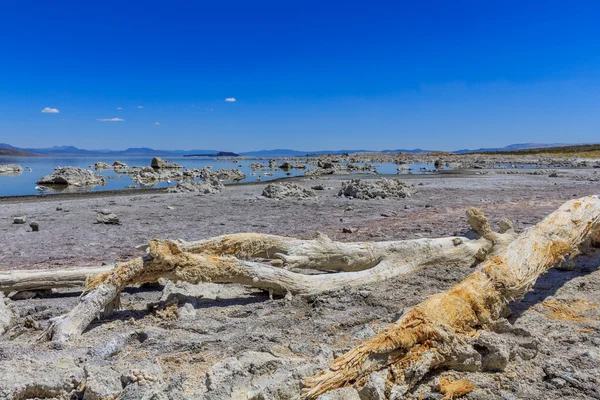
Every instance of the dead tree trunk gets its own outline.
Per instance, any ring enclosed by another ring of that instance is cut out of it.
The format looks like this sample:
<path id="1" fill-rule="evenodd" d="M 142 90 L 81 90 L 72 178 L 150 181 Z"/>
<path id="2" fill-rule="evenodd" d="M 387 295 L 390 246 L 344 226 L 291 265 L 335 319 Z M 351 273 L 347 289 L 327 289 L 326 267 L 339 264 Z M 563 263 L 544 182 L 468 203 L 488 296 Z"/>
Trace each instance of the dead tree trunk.
<path id="1" fill-rule="evenodd" d="M 532 288 L 538 277 L 553 266 L 577 256 L 580 246 L 587 241 L 596 240 L 600 226 L 600 200 L 597 195 L 567 202 L 541 222 L 523 233 L 497 255 L 489 257 L 475 272 L 446 292 L 433 296 L 415 307 L 402 318 L 375 336 L 333 361 L 327 369 L 314 376 L 304 380 L 305 389 L 303 395 L 307 399 L 314 399 L 329 390 L 358 383 L 372 372 L 389 367 L 397 383 L 411 387 L 430 370 L 443 366 L 464 350 L 465 345 L 474 334 L 499 318 L 502 310 L 508 302 L 520 299 Z"/>
<path id="2" fill-rule="evenodd" d="M 512 241 L 516 234 L 511 230 L 502 234 L 492 232 L 483 214 L 469 211 L 469 220 L 474 229 L 483 236 L 471 241 L 465 237 L 456 237 L 372 243 L 341 243 L 332 241 L 322 234 L 316 240 L 302 240 L 277 236 L 252 233 L 229 235 L 196 242 L 154 240 L 150 242 L 147 256 L 124 263 L 120 263 L 110 272 L 88 279 L 87 286 L 90 291 L 71 312 L 54 320 L 48 331 L 48 336 L 57 341 L 65 341 L 77 336 L 99 315 L 103 308 L 110 312 L 118 303 L 119 294 L 125 286 L 156 281 L 160 278 L 186 281 L 192 283 L 207 282 L 238 283 L 282 294 L 309 296 L 349 286 L 365 285 L 408 273 L 418 268 L 431 265 L 462 265 L 480 260 L 491 251 Z M 289 267 L 323 270 L 348 271 L 329 274 L 308 275 L 245 259 L 254 257 L 284 260 L 284 266 Z"/>
<path id="3" fill-rule="evenodd" d="M 24 270 L 6 271 L 0 272 L 0 292 L 6 292 L 30 290 L 41 290 L 57 288 L 74 287 L 82 287 L 85 283 L 87 277 L 106 273 L 111 270 L 114 266 L 102 266 L 100 267 L 91 267 L 73 268 L 57 270 L 47 269 L 49 270 Z"/>

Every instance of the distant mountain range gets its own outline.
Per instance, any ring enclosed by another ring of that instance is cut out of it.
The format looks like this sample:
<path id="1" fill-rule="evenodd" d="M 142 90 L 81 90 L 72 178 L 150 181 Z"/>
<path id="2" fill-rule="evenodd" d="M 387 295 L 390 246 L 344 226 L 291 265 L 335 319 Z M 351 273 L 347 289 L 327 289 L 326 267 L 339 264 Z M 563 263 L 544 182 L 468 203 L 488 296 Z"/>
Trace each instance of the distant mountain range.
<path id="1" fill-rule="evenodd" d="M 411 149 L 401 149 L 376 151 L 370 150 L 336 150 L 302 151 L 287 149 L 278 149 L 243 152 L 239 154 L 217 150 L 159 150 L 148 148 L 129 148 L 125 150 L 90 150 L 82 149 L 72 146 L 56 146 L 48 148 L 18 148 L 8 144 L 0 143 L 0 156 L 30 156 L 34 155 L 47 156 L 159 156 L 229 156 L 274 157 L 295 157 L 313 155 L 374 152 L 385 153 L 397 152 L 414 153 L 434 152 L 435 150 Z M 482 148 L 474 150 L 464 149 L 453 152 L 457 154 L 504 151 L 511 151 L 528 149 L 558 147 L 568 146 L 571 144 L 554 143 L 550 144 L 534 143 L 525 143 L 523 144 L 514 144 L 500 148 Z"/>
<path id="2" fill-rule="evenodd" d="M 524 143 L 522 144 L 514 144 L 510 145 L 500 148 L 482 148 L 474 150 L 465 149 L 454 151 L 455 154 L 478 153 L 481 152 L 488 152 L 509 151 L 522 150 L 533 149 L 546 148 L 559 147 L 572 146 L 572 144 L 556 143 L 547 144 L 539 143 Z"/>

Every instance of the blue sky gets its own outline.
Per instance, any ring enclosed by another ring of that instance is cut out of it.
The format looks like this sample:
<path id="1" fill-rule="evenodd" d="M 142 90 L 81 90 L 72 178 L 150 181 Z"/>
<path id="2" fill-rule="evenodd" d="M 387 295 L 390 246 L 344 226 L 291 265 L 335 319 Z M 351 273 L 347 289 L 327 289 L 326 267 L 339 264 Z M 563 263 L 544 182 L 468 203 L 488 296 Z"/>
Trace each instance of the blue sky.
<path id="1" fill-rule="evenodd" d="M 218 149 L 236 151 L 291 147 L 298 150 L 423 148 L 446 150 L 497 146 L 526 142 L 600 143 L 600 3 L 595 1 L 385 1 L 132 1 L 4 1 L 0 15 L 0 141 L 27 148 L 69 144 L 88 149 L 142 147 L 169 149 Z"/>

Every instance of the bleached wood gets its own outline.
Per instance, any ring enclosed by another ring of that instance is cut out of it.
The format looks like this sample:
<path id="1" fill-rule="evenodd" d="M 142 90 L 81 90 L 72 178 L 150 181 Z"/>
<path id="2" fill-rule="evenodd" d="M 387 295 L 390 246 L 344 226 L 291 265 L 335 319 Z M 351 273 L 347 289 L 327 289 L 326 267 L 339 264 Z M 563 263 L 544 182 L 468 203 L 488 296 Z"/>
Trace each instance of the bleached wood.
<path id="1" fill-rule="evenodd" d="M 469 341 L 477 332 L 500 318 L 504 306 L 510 301 L 521 299 L 534 285 L 538 277 L 553 266 L 576 256 L 584 243 L 596 240 L 600 226 L 600 199 L 596 196 L 589 196 L 580 199 L 569 201 L 538 224 L 527 230 L 496 255 L 488 257 L 475 272 L 449 290 L 433 296 L 416 306 L 395 323 L 332 362 L 327 369 L 303 381 L 305 386 L 303 398 L 313 399 L 332 389 L 359 383 L 374 371 L 389 367 L 397 383 L 409 388 L 431 370 L 446 365 L 465 351 Z"/>
<path id="2" fill-rule="evenodd" d="M 114 266 L 101 266 L 99 267 L 88 267 L 61 269 L 31 270 L 0 271 L 0 292 L 6 292 L 30 290 L 41 290 L 58 288 L 83 287 L 87 278 L 86 277 L 105 273 L 111 270 Z"/>

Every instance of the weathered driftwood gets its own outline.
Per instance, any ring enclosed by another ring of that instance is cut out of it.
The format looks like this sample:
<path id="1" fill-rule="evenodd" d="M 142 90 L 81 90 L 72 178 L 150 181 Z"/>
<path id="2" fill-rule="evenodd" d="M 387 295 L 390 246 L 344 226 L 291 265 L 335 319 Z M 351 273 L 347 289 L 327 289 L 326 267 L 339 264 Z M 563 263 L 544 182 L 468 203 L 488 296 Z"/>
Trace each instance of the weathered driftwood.
<path id="1" fill-rule="evenodd" d="M 473 240 L 463 237 L 456 237 L 371 243 L 341 243 L 332 241 L 322 234 L 316 240 L 302 240 L 278 236 L 253 233 L 233 234 L 196 242 L 158 240 L 150 241 L 147 255 L 118 265 L 109 272 L 89 279 L 87 285 L 90 292 L 83 296 L 79 304 L 66 315 L 56 318 L 47 332 L 54 341 L 65 341 L 77 336 L 104 310 L 109 313 L 118 306 L 119 293 L 128 285 L 154 282 L 161 278 L 186 281 L 192 283 L 207 282 L 238 283 L 264 289 L 274 293 L 308 296 L 349 286 L 365 285 L 411 272 L 418 268 L 431 265 L 455 265 L 475 262 L 497 248 L 504 246 L 515 238 L 513 230 L 501 234 L 493 232 L 483 214 L 471 209 L 468 213 L 470 224 L 481 237 Z M 325 271 L 345 271 L 331 274 L 308 275 L 254 261 L 244 260 L 255 258 L 281 259 L 286 267 L 313 269 Z"/>
<path id="2" fill-rule="evenodd" d="M 374 371 L 389 368 L 388 378 L 408 389 L 422 378 L 430 370 L 450 364 L 462 354 L 469 351 L 469 340 L 479 331 L 500 318 L 502 310 L 508 302 L 520 299 L 531 289 L 539 276 L 555 265 L 568 260 L 577 255 L 584 242 L 597 240 L 600 227 L 600 200 L 597 195 L 567 202 L 537 225 L 527 230 L 498 254 L 490 257 L 472 274 L 449 290 L 431 297 L 415 307 L 399 320 L 375 336 L 333 361 L 326 370 L 303 381 L 305 387 L 303 398 L 313 399 L 332 389 L 355 384 L 359 385 Z"/>
<path id="3" fill-rule="evenodd" d="M 0 271 L 0 292 L 6 292 L 30 290 L 43 290 L 57 288 L 82 287 L 85 283 L 86 279 L 90 276 L 106 273 L 111 270 L 114 266 L 102 266 L 98 267 L 92 267 L 72 268 L 56 270 L 49 269 L 47 270 L 26 270 Z"/>

